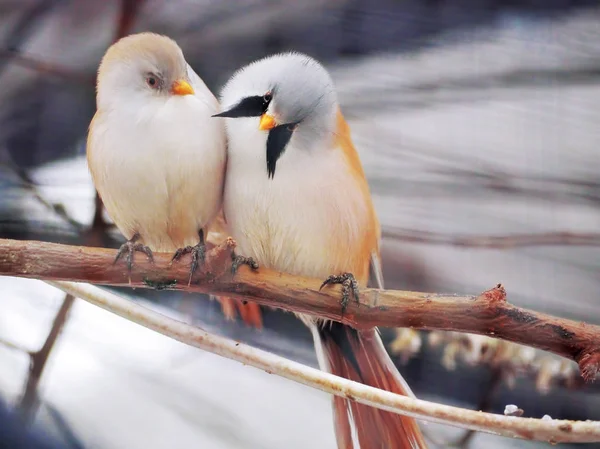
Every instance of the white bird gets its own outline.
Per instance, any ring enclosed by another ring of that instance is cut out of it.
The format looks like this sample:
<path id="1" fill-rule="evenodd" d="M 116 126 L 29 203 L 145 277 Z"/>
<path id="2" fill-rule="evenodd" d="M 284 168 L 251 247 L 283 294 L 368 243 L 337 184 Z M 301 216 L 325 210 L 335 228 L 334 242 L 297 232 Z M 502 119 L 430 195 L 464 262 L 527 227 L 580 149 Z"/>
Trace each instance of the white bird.
<path id="1" fill-rule="evenodd" d="M 254 258 L 261 266 L 297 275 L 327 279 L 323 284 L 343 283 L 343 308 L 361 286 L 366 286 L 371 272 L 378 285 L 382 286 L 381 266 L 379 256 L 380 229 L 360 160 L 351 140 L 349 128 L 340 111 L 333 83 L 327 71 L 315 60 L 302 54 L 286 53 L 262 59 L 236 72 L 223 89 L 221 96 L 222 112 L 218 116 L 227 118 L 228 160 L 224 200 L 225 218 L 242 254 Z M 362 331 L 334 322 L 318 322 L 308 316 L 300 316 L 312 331 L 321 368 L 335 374 L 373 386 L 406 395 L 413 394 L 386 352 L 376 329 Z M 426 448 L 422 434 L 415 420 L 335 397 L 334 402 L 334 420 L 339 448 L 387 449 Z M 352 434 L 352 422 L 356 431 L 356 439 Z"/>
<path id="2" fill-rule="evenodd" d="M 177 251 L 175 259 L 186 253 L 192 253 L 191 275 L 204 256 L 204 235 L 221 207 L 226 159 L 226 137 L 222 121 L 210 117 L 220 110 L 218 101 L 199 77 L 188 65 L 179 46 L 170 38 L 150 33 L 142 33 L 122 38 L 108 49 L 99 67 L 97 87 L 97 111 L 90 125 L 87 146 L 88 165 L 95 185 L 111 218 L 128 241 L 121 247 L 117 259 L 125 253 L 130 270 L 135 250 L 145 252 L 151 259 L 152 251 Z"/>

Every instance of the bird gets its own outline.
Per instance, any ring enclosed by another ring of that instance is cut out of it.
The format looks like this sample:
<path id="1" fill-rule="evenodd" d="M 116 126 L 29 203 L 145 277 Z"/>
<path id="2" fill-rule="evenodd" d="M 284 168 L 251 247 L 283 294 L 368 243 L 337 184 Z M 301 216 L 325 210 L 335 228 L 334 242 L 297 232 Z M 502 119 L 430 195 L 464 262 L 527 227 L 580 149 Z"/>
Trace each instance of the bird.
<path id="1" fill-rule="evenodd" d="M 204 255 L 204 236 L 206 230 L 221 208 L 226 160 L 226 137 L 222 122 L 210 118 L 219 108 L 218 100 L 187 63 L 179 45 L 168 37 L 152 33 L 139 33 L 122 38 L 108 48 L 99 66 L 97 80 L 97 110 L 90 125 L 87 142 L 87 162 L 95 186 L 110 217 L 127 240 L 120 248 L 116 260 L 125 254 L 130 271 L 135 251 L 141 251 L 151 258 L 153 252 L 175 251 L 178 259 L 183 253 L 191 253 L 195 263 L 200 263 Z"/>
<path id="2" fill-rule="evenodd" d="M 186 254 L 191 254 L 190 281 L 199 264 L 203 262 L 207 243 L 217 244 L 224 240 L 226 230 L 222 217 L 222 201 L 226 160 L 226 136 L 223 122 L 210 117 L 220 109 L 218 100 L 185 60 L 182 50 L 175 41 L 166 36 L 145 32 L 124 37 L 108 48 L 99 66 L 97 80 L 97 110 L 90 124 L 86 148 L 88 167 L 94 184 L 110 217 L 127 240 L 119 249 L 114 263 L 124 256 L 130 273 L 135 252 L 143 252 L 152 261 L 154 252 L 174 252 L 173 259 L 177 260 Z M 237 307 L 245 322 L 260 328 L 263 324 L 257 306 L 228 298 L 218 298 L 226 316 L 233 319 Z"/>
<path id="3" fill-rule="evenodd" d="M 324 279 L 321 288 L 342 283 L 342 312 L 351 299 L 357 300 L 358 290 L 371 282 L 383 289 L 380 255 L 381 231 L 368 184 L 358 153 L 353 144 L 350 129 L 341 111 L 332 78 L 322 64 L 305 54 L 289 52 L 270 56 L 251 63 L 234 73 L 219 93 L 222 111 L 214 116 L 224 118 L 228 142 L 228 156 L 223 207 L 225 220 L 240 252 L 254 259 L 260 266 L 295 275 Z M 358 330 L 346 325 L 300 314 L 299 318 L 311 329 L 320 368 L 334 374 L 375 387 L 415 397 L 386 352 L 377 329 Z M 333 396 L 334 426 L 338 448 L 389 449 L 426 448 L 424 438 L 416 420 Z"/>

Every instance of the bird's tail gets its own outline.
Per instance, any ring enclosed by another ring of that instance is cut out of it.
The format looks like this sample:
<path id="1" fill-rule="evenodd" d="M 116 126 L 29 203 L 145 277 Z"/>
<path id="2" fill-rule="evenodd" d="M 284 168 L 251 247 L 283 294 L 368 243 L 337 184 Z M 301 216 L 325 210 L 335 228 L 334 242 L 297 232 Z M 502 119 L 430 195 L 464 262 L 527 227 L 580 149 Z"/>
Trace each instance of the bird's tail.
<path id="1" fill-rule="evenodd" d="M 261 306 L 255 303 L 250 303 L 229 297 L 223 296 L 211 296 L 211 298 L 215 298 L 220 302 L 223 313 L 226 319 L 235 321 L 239 315 L 244 323 L 252 327 L 259 329 L 263 328 L 262 310 Z M 207 239 L 208 243 L 215 246 L 219 244 L 229 237 L 226 221 L 224 215 L 222 208 L 221 210 L 210 224 Z"/>
<path id="2" fill-rule="evenodd" d="M 226 319 L 234 321 L 236 320 L 238 313 L 244 323 L 251 327 L 259 329 L 263 328 L 262 310 L 261 306 L 255 303 L 247 302 L 223 296 L 216 296 L 216 299 L 220 302 L 223 313 Z"/>
<path id="3" fill-rule="evenodd" d="M 339 376 L 374 387 L 407 396 L 414 396 L 411 390 L 396 368 L 386 351 L 377 330 L 358 331 L 348 326 L 335 322 L 329 322 L 321 326 L 311 326 L 321 368 Z M 351 449 L 359 447 L 363 449 L 419 449 L 427 447 L 417 422 L 412 418 L 381 410 L 339 397 L 333 397 L 333 409 L 336 434 L 339 449 Z M 355 435 L 358 445 L 353 442 L 352 426 L 355 430 Z"/>

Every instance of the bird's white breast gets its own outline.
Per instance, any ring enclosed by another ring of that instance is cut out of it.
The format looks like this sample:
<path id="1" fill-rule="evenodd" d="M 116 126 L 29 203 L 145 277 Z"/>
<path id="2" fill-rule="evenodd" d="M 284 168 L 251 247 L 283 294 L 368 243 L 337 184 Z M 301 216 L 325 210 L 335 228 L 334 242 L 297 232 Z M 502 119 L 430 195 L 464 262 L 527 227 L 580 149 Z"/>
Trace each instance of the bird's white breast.
<path id="1" fill-rule="evenodd" d="M 144 242 L 156 251 L 166 251 L 197 242 L 197 232 L 215 216 L 220 207 L 226 154 L 224 129 L 221 120 L 209 117 L 214 111 L 210 105 L 193 96 L 171 98 L 160 106 L 131 104 L 127 107 L 106 112 L 100 111 L 90 130 L 88 161 L 97 188 L 111 217 L 124 235 L 129 238 L 135 233 L 140 233 Z"/>
<path id="2" fill-rule="evenodd" d="M 362 195 L 344 160 L 340 149 L 299 150 L 290 144 L 278 161 L 273 179 L 267 177 L 265 136 L 247 137 L 255 133 L 230 133 L 228 167 L 224 203 L 226 218 L 233 236 L 237 241 L 239 254 L 253 257 L 263 266 L 299 275 L 321 277 L 353 269 L 356 247 L 367 225 L 368 208 Z"/>

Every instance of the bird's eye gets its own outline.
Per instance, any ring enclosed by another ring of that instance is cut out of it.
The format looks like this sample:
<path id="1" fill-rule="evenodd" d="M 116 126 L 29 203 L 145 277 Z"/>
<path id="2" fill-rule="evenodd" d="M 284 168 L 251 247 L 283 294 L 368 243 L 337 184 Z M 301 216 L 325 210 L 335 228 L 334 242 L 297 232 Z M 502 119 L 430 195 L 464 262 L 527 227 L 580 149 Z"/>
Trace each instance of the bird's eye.
<path id="1" fill-rule="evenodd" d="M 146 82 L 149 87 L 155 89 L 159 87 L 159 79 L 156 75 L 152 74 L 148 74 L 146 78 Z"/>
<path id="2" fill-rule="evenodd" d="M 271 92 L 267 92 L 263 97 L 264 102 L 267 104 L 272 100 L 272 96 Z"/>

